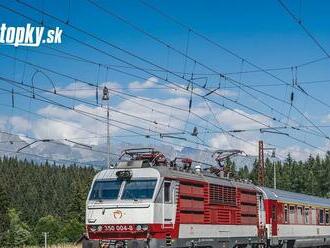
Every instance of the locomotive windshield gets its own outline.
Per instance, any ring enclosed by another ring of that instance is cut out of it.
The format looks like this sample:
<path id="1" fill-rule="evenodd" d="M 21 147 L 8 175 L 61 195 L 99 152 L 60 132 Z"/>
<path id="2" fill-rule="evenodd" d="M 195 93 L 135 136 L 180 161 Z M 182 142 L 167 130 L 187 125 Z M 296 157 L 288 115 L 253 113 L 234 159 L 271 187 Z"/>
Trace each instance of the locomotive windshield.
<path id="1" fill-rule="evenodd" d="M 123 181 L 117 180 L 114 180 L 110 181 L 95 181 L 91 194 L 90 199 L 93 200 L 102 200 L 104 199 L 109 200 L 113 200 L 118 198 L 118 196 L 122 182 Z"/>
<path id="2" fill-rule="evenodd" d="M 111 180 L 107 181 L 103 180 L 95 181 L 90 196 L 90 200 L 117 200 L 120 195 L 122 200 L 137 200 L 152 199 L 157 181 L 157 179 L 139 179 L 135 180 Z M 122 185 L 124 183 L 122 193 L 120 193 Z"/>
<path id="3" fill-rule="evenodd" d="M 137 180 L 127 181 L 124 188 L 122 196 L 122 199 L 126 200 L 131 199 L 152 199 L 157 180 L 155 179 L 151 179 L 153 180 Z"/>

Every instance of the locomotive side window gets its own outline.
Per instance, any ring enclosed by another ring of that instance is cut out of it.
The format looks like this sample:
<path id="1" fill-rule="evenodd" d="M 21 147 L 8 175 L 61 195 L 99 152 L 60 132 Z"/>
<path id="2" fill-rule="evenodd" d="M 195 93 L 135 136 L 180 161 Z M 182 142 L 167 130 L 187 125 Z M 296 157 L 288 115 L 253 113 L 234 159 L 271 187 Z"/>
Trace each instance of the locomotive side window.
<path id="1" fill-rule="evenodd" d="M 326 224 L 329 224 L 330 223 L 329 214 L 329 210 L 326 210 L 325 215 Z"/>
<path id="2" fill-rule="evenodd" d="M 295 221 L 295 206 L 290 206 L 289 209 L 289 220 L 292 225 Z"/>
<path id="3" fill-rule="evenodd" d="M 288 212 L 288 207 L 289 206 L 285 205 L 284 210 L 284 219 L 285 223 L 288 223 L 288 217 L 289 219 Z"/>
<path id="4" fill-rule="evenodd" d="M 154 190 L 157 182 L 156 178 L 151 180 L 138 180 L 126 181 L 122 195 L 121 199 L 128 200 L 147 199 L 151 199 L 153 196 Z"/>
<path id="5" fill-rule="evenodd" d="M 90 200 L 114 200 L 118 198 L 118 196 L 122 182 L 123 181 L 116 180 L 112 180 L 114 181 L 95 181 L 93 188 L 91 193 Z"/>
<path id="6" fill-rule="evenodd" d="M 319 223 L 322 224 L 324 223 L 324 210 L 322 209 L 320 209 L 319 214 Z"/>
<path id="7" fill-rule="evenodd" d="M 272 220 L 275 221 L 276 221 L 276 208 L 274 204 L 272 207 Z"/>
<path id="8" fill-rule="evenodd" d="M 315 226 L 316 222 L 316 210 L 314 207 L 311 212 L 312 216 L 312 224 L 314 224 Z"/>
<path id="9" fill-rule="evenodd" d="M 309 224 L 309 208 L 305 208 L 305 224 Z"/>
<path id="10" fill-rule="evenodd" d="M 166 203 L 170 203 L 171 201 L 171 182 L 167 181 L 165 182 L 164 183 L 164 202 Z"/>
<path id="11" fill-rule="evenodd" d="M 297 216 L 298 224 L 303 224 L 303 209 L 300 205 L 297 209 L 298 211 L 297 212 Z"/>

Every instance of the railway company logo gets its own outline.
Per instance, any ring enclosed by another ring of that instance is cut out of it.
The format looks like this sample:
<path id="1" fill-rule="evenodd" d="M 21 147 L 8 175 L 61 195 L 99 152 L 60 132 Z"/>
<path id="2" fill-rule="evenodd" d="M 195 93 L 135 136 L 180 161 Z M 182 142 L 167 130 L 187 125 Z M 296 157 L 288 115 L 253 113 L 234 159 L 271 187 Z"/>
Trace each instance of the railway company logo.
<path id="1" fill-rule="evenodd" d="M 0 29 L 0 45 L 2 44 L 7 45 L 11 45 L 16 47 L 20 46 L 39 47 L 41 43 L 46 44 L 58 44 L 62 42 L 62 36 L 63 30 L 58 27 L 54 29 L 50 29 L 45 32 L 45 27 L 34 27 L 29 23 L 24 27 L 9 27 L 4 23 L 2 23 Z"/>
<path id="2" fill-rule="evenodd" d="M 119 210 L 115 210 L 117 211 L 113 211 L 113 215 L 115 219 L 121 219 L 123 216 L 123 212 Z"/>

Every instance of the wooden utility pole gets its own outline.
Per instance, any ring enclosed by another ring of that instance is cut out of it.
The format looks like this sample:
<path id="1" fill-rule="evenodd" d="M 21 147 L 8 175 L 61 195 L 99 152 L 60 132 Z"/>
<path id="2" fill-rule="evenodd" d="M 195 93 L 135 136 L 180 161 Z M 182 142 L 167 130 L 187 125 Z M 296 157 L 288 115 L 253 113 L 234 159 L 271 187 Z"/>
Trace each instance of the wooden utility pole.
<path id="1" fill-rule="evenodd" d="M 264 155 L 264 147 L 263 142 L 261 139 L 259 142 L 259 152 L 258 169 L 258 183 L 260 186 L 264 186 L 265 184 L 265 172 Z"/>

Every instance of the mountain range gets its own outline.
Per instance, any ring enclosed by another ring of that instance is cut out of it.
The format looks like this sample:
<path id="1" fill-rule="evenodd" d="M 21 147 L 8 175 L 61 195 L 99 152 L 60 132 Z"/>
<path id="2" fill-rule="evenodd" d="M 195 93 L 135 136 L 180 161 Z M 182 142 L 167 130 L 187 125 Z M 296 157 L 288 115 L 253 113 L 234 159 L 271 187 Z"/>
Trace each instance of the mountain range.
<path id="1" fill-rule="evenodd" d="M 4 133 L 0 133 L 0 156 L 16 157 L 22 160 L 32 160 L 36 163 L 44 162 L 47 160 L 50 162 L 54 161 L 58 164 L 63 164 L 67 165 L 75 163 L 82 166 L 92 166 L 99 169 L 105 168 L 106 155 L 106 144 L 101 144 L 88 147 L 79 144 L 75 144 L 67 142 L 43 140 L 36 141 L 23 136 Z M 153 148 L 164 153 L 166 157 L 173 159 L 176 157 L 189 157 L 195 160 L 210 164 L 215 164 L 214 158 L 212 158 L 212 151 L 207 151 L 189 147 L 178 149 L 168 145 L 158 145 Z M 111 157 L 110 155 L 111 164 L 115 164 L 121 151 L 129 148 L 146 147 L 144 144 L 133 144 L 135 145 L 119 142 L 112 142 L 111 145 Z M 254 156 L 236 156 L 231 159 L 235 162 L 237 169 L 246 166 L 251 169 L 256 157 Z"/>

